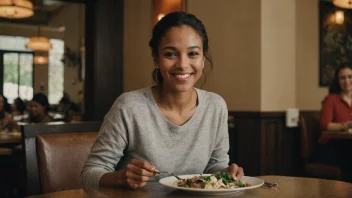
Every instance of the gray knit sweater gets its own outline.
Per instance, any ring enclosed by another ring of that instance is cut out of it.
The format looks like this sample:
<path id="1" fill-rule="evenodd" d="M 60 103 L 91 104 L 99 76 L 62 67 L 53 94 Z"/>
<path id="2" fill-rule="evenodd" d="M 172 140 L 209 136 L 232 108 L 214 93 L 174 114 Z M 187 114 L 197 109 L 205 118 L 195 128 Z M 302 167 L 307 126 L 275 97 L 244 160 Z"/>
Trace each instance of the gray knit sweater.
<path id="1" fill-rule="evenodd" d="M 157 170 L 173 172 L 177 174 L 186 174 L 209 173 L 218 171 L 228 166 L 229 161 L 229 157 L 227 153 L 229 148 L 228 129 L 227 123 L 228 113 L 225 101 L 217 94 L 198 89 L 196 89 L 198 96 L 198 105 L 194 114 L 184 125 L 180 126 L 175 125 L 166 119 L 161 112 L 156 103 L 152 94 L 151 87 L 122 94 L 115 102 L 105 118 L 97 138 L 91 150 L 91 152 L 84 166 L 81 177 L 83 187 L 98 187 L 100 177 L 105 173 L 117 170 L 124 169 L 129 162 L 133 158 L 150 162 L 154 164 Z"/>

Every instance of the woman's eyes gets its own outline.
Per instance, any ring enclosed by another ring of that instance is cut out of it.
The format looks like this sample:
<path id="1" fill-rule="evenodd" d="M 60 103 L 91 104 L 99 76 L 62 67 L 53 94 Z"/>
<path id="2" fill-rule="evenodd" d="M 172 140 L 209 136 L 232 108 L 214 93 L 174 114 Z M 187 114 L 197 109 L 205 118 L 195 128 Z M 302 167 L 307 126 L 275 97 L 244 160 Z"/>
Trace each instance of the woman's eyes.
<path id="1" fill-rule="evenodd" d="M 163 55 L 166 57 L 172 57 L 176 56 L 176 54 L 172 52 L 168 52 Z"/>
<path id="2" fill-rule="evenodd" d="M 166 57 L 171 58 L 177 56 L 177 54 L 173 52 L 167 52 L 163 55 Z M 190 57 L 194 57 L 199 55 L 199 52 L 189 52 L 188 55 Z"/>
<path id="3" fill-rule="evenodd" d="M 348 79 L 352 79 L 352 75 L 348 75 L 346 76 L 340 76 L 339 79 L 341 80 Z"/>
<path id="4" fill-rule="evenodd" d="M 187 54 L 192 57 L 193 56 L 198 56 L 200 54 L 197 52 L 191 52 Z"/>

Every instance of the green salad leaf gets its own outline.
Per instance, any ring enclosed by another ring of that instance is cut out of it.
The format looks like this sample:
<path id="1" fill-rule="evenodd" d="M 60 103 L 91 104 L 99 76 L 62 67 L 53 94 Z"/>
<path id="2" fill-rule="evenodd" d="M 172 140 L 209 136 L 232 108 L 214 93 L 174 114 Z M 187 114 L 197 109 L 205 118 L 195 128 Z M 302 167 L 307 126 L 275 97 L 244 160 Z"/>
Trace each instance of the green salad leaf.
<path id="1" fill-rule="evenodd" d="M 214 174 L 217 179 L 222 179 L 222 181 L 226 186 L 229 183 L 235 183 L 235 186 L 241 187 L 245 187 L 246 186 L 243 182 L 239 181 L 236 182 L 230 174 L 229 172 L 224 172 L 220 173 L 216 173 Z"/>
<path id="2" fill-rule="evenodd" d="M 244 185 L 241 181 L 239 181 L 235 183 L 236 186 L 241 187 L 245 187 L 245 183 Z"/>
<path id="3" fill-rule="evenodd" d="M 203 176 L 203 179 L 206 181 L 211 181 L 211 176 Z"/>
<path id="4" fill-rule="evenodd" d="M 215 174 L 216 178 L 218 179 L 222 179 L 222 182 L 226 185 L 227 183 L 231 183 L 235 182 L 235 181 L 229 173 L 230 172 L 221 172 L 223 173 L 219 173 Z"/>

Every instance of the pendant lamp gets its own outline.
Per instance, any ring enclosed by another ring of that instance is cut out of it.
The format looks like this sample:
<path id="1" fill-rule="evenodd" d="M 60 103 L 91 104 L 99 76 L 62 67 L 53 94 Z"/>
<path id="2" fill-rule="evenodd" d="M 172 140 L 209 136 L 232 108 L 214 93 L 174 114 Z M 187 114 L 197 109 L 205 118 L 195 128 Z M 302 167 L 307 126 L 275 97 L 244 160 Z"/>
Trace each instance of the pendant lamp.
<path id="1" fill-rule="evenodd" d="M 27 0 L 0 0 L 0 17 L 11 18 L 26 18 L 31 16 L 34 14 L 33 9 L 33 4 L 31 1 Z"/>
<path id="2" fill-rule="evenodd" d="M 352 9 L 352 0 L 332 0 L 332 3 L 337 7 L 345 8 L 350 9 Z"/>
<path id="3" fill-rule="evenodd" d="M 28 48 L 33 50 L 34 51 L 50 51 L 48 50 L 52 49 L 52 45 L 49 41 L 48 38 L 44 37 L 30 37 L 30 39 L 26 46 Z"/>
<path id="4" fill-rule="evenodd" d="M 33 50 L 34 51 L 50 51 L 48 50 L 52 49 L 52 45 L 47 37 L 40 36 L 40 27 L 38 27 L 38 36 L 34 37 L 30 37 L 29 41 L 26 46 L 28 48 Z"/>

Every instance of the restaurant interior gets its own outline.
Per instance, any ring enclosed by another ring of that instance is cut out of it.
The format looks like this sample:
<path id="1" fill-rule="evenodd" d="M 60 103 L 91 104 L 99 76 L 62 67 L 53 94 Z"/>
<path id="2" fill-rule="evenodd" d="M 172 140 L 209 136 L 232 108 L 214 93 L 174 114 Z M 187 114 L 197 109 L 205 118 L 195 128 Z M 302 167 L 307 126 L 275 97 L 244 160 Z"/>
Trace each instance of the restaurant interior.
<path id="1" fill-rule="evenodd" d="M 6 97 L 10 106 L 16 110 L 15 102 L 19 97 L 26 108 L 19 113 L 10 115 L 17 124 L 15 128 L 0 130 L 0 197 L 24 197 L 80 189 L 80 173 L 105 116 L 116 99 L 123 93 L 153 85 L 152 73 L 154 65 L 148 43 L 152 35 L 153 26 L 166 14 L 175 11 L 184 11 L 194 14 L 203 21 L 208 33 L 210 50 L 214 68 L 210 68 L 210 62 L 205 63 L 206 84 L 203 76 L 195 87 L 220 94 L 226 102 L 228 110 L 228 127 L 230 143 L 230 163 L 235 163 L 243 167 L 247 176 L 284 176 L 290 179 L 282 180 L 281 186 L 295 178 L 315 178 L 320 180 L 312 190 L 319 195 L 330 195 L 320 185 L 326 181 L 341 181 L 333 185 L 335 189 L 349 189 L 342 196 L 352 195 L 352 184 L 342 182 L 343 174 L 338 167 L 320 163 L 314 163 L 309 160 L 317 147 L 319 138 L 322 134 L 319 121 L 322 102 L 326 96 L 336 67 L 331 60 L 346 54 L 341 49 L 337 55 L 326 49 L 326 40 L 334 38 L 329 31 L 336 31 L 340 34 L 347 34 L 342 25 L 352 23 L 352 1 L 346 0 L 349 7 L 340 7 L 331 0 L 101 0 L 0 0 L 0 60 L 1 96 Z M 48 112 L 51 122 L 28 123 L 28 107 L 38 92 L 46 95 L 49 103 Z M 352 133 L 331 133 L 324 134 L 329 138 L 352 139 Z M 301 192 L 282 187 L 281 193 L 274 196 L 292 195 L 298 196 Z M 345 56 L 352 62 L 352 47 L 350 53 Z M 92 197 L 105 197 L 93 191 Z M 78 197 L 90 191 L 79 191 Z M 270 197 L 274 195 L 265 191 L 263 195 Z M 11 11 L 9 7 L 17 7 L 17 11 Z"/>

